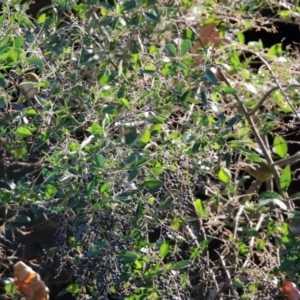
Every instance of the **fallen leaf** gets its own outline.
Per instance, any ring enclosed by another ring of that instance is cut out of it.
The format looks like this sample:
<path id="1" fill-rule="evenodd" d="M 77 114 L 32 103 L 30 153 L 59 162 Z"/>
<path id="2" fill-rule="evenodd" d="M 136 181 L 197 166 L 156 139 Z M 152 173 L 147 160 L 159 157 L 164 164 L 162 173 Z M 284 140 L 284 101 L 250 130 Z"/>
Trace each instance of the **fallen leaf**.
<path id="1" fill-rule="evenodd" d="M 41 279 L 40 275 L 38 273 L 34 272 L 32 268 L 28 266 L 23 262 L 19 261 L 14 266 L 14 280 L 16 289 L 21 293 L 25 300 L 49 300 L 49 289 Z"/>
<path id="2" fill-rule="evenodd" d="M 283 280 L 282 285 L 282 291 L 285 296 L 286 296 L 287 300 L 300 300 L 300 293 L 296 285 L 292 282 L 285 280 Z"/>

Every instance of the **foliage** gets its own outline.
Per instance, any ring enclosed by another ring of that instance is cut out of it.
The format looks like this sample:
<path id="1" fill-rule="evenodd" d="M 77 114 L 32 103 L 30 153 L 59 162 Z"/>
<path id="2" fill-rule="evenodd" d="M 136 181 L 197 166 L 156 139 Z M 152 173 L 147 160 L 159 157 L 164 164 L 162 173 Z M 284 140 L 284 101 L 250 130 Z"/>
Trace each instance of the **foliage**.
<path id="1" fill-rule="evenodd" d="M 76 4 L 66 1 L 54 1 L 55 10 L 40 13 L 35 21 L 25 14 L 23 5 L 17 4 L 14 11 L 5 3 L 1 17 L 0 49 L 1 121 L 1 144 L 16 160 L 24 161 L 30 156 L 39 157 L 43 181 L 41 185 L 22 177 L 11 190 L 0 189 L 2 206 L 31 207 L 42 206 L 46 215 L 56 218 L 57 225 L 54 245 L 39 262 L 43 267 L 56 268 L 53 280 L 63 274 L 68 280 L 60 295 L 71 294 L 77 299 L 195 299 L 218 299 L 219 295 L 231 294 L 242 299 L 274 299 L 280 293 L 273 280 L 284 272 L 294 277 L 299 276 L 297 251 L 299 242 L 290 235 L 283 220 L 294 208 L 291 185 L 295 178 L 288 163 L 281 171 L 272 166 L 272 161 L 287 158 L 290 144 L 286 117 L 295 112 L 299 99 L 292 66 L 299 58 L 290 56 L 279 44 L 264 52 L 262 42 L 245 44 L 244 31 L 254 25 L 255 13 L 262 1 L 240 1 L 240 7 L 227 7 L 237 16 L 234 23 L 222 13 L 227 1 L 207 1 L 172 3 L 165 1 L 120 1 L 113 6 L 103 2 L 86 0 Z M 31 103 L 15 104 L 20 76 L 29 68 L 39 74 L 41 91 Z M 260 156 L 267 160 L 274 179 L 275 191 L 269 181 L 260 189 L 253 186 L 245 170 L 245 164 L 260 163 Z M 241 54 L 246 52 L 260 59 L 261 67 L 253 71 L 251 58 L 243 59 Z M 277 236 L 281 236 L 280 246 L 290 250 L 288 256 L 277 256 Z M 200 28 L 211 28 L 203 44 Z M 241 16 L 246 10 L 253 13 L 253 19 L 245 19 Z M 232 28 L 236 35 L 229 34 Z"/>

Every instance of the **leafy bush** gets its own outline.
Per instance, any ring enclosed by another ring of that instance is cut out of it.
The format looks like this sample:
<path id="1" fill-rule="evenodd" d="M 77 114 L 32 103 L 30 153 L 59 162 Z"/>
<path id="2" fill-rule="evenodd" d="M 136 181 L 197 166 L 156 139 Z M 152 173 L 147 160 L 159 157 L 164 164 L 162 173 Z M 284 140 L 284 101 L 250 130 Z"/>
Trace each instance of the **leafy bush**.
<path id="1" fill-rule="evenodd" d="M 244 299 L 275 299 L 280 293 L 274 281 L 282 271 L 298 276 L 298 267 L 291 270 L 291 259 L 298 242 L 290 236 L 284 220 L 286 214 L 294 210 L 292 199 L 298 198 L 291 189 L 293 178 L 289 163 L 281 172 L 271 166 L 268 170 L 274 177 L 275 191 L 269 182 L 261 188 L 251 183 L 245 169 L 259 163 L 261 153 L 270 166 L 274 160 L 287 158 L 291 141 L 286 133 L 289 129 L 286 118 L 297 111 L 299 85 L 295 82 L 292 66 L 299 58 L 288 56 L 278 44 L 264 52 L 262 42 L 246 44 L 242 31 L 254 25 L 255 17 L 251 20 L 239 17 L 245 11 L 255 11 L 259 5 L 254 1 L 227 9 L 237 15 L 234 23 L 222 13 L 225 4 L 208 1 L 169 3 L 165 1 L 127 1 L 114 4 L 88 0 L 76 4 L 66 1 L 53 1 L 55 10 L 40 13 L 35 21 L 24 14 L 24 5 L 16 4 L 14 12 L 4 3 L 1 17 L 0 74 L 2 118 L 0 123 L 3 148 L 11 153 L 14 160 L 25 161 L 30 157 L 38 158 L 43 181 L 39 183 L 24 177 L 8 190 L 0 189 L 3 207 L 29 208 L 37 217 L 44 215 L 55 221 L 54 243 L 37 259 L 42 269 L 52 271 L 47 284 L 63 278 L 66 287 L 52 297 L 73 296 L 77 299 L 208 299 L 232 297 Z M 32 100 L 20 105 L 15 103 L 20 76 L 29 69 L 39 74 L 41 92 Z M 252 58 L 242 59 L 242 52 L 259 58 L 262 66 L 258 71 L 251 70 Z M 2 225 L 7 229 L 14 225 L 18 216 L 17 211 Z M 292 250 L 278 257 L 277 249 L 280 245 Z M 230 34 L 229 28 L 233 28 L 236 34 Z"/>

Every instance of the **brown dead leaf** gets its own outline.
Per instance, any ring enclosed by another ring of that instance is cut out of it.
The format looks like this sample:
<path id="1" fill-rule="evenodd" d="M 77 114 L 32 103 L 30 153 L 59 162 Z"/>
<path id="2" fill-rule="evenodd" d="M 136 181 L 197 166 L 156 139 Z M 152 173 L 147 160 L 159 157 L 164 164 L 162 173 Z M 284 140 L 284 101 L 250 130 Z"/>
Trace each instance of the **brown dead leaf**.
<path id="1" fill-rule="evenodd" d="M 198 33 L 199 36 L 202 42 L 202 44 L 200 41 L 194 42 L 193 46 L 190 53 L 194 54 L 194 59 L 197 64 L 200 64 L 204 62 L 203 58 L 199 54 L 197 50 L 198 48 L 202 48 L 212 44 L 213 46 L 213 53 L 215 52 L 217 47 L 225 43 L 223 39 L 219 36 L 219 33 L 215 23 L 209 23 L 211 24 L 206 24 L 201 27 Z"/>
<path id="2" fill-rule="evenodd" d="M 282 291 L 285 296 L 286 296 L 287 300 L 300 300 L 300 293 L 296 285 L 292 282 L 285 280 L 283 280 L 282 285 Z"/>
<path id="3" fill-rule="evenodd" d="M 32 268 L 28 266 L 23 262 L 19 261 L 14 266 L 14 280 L 16 289 L 19 291 L 26 300 L 49 300 L 49 289 L 41 279 L 40 275 L 38 273 L 34 272 Z"/>

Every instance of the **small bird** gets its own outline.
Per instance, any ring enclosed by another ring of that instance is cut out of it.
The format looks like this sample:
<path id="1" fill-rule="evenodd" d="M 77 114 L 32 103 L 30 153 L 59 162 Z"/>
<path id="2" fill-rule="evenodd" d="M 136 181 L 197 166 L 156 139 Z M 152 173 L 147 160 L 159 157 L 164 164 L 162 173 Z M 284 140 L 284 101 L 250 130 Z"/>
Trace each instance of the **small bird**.
<path id="1" fill-rule="evenodd" d="M 298 216 L 294 216 L 296 217 L 290 218 L 285 222 L 288 224 L 289 230 L 292 236 L 293 235 L 295 237 L 299 237 L 300 235 L 300 217 Z"/>
<path id="2" fill-rule="evenodd" d="M 261 182 L 263 182 L 269 179 L 273 176 L 273 174 L 266 160 L 262 158 L 260 162 L 255 162 L 246 166 L 246 171 L 253 177 Z M 278 166 L 275 167 L 279 170 L 282 169 Z"/>
<path id="3" fill-rule="evenodd" d="M 39 89 L 40 88 L 36 87 L 36 83 L 38 83 L 39 79 L 37 75 L 35 73 L 31 72 L 24 74 L 24 80 L 20 83 L 18 87 L 20 91 L 20 95 L 16 103 L 19 104 L 20 104 L 32 98 L 38 94 L 39 93 Z"/>

